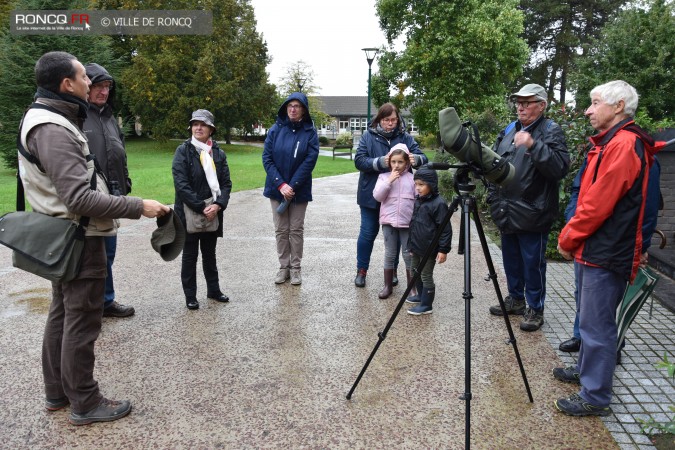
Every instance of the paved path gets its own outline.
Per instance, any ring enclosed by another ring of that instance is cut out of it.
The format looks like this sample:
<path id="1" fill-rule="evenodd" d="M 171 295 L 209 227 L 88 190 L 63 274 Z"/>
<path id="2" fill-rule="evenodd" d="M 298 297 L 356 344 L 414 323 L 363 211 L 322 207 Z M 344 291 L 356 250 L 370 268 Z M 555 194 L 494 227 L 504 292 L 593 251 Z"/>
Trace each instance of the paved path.
<path id="1" fill-rule="evenodd" d="M 44 408 L 40 362 L 40 343 L 50 297 L 50 283 L 12 268 L 9 250 L 0 247 L 0 447 L 20 448 L 464 448 L 466 403 L 458 398 L 465 391 L 464 344 L 463 258 L 456 254 L 458 217 L 453 217 L 455 232 L 453 253 L 437 270 L 437 297 L 433 315 L 413 317 L 401 311 L 350 401 L 344 399 L 398 303 L 403 287 L 395 288 L 396 299 L 378 300 L 384 244 L 378 238 L 366 289 L 353 287 L 356 239 L 359 223 L 355 196 L 358 173 L 315 180 L 315 201 L 308 207 L 302 286 L 273 285 L 277 265 L 270 206 L 258 190 L 235 193 L 225 214 L 226 235 L 218 244 L 219 267 L 223 290 L 233 300 L 227 305 L 206 300 L 203 278 L 199 283 L 200 311 L 187 311 L 180 286 L 180 260 L 164 263 L 151 249 L 149 239 L 155 225 L 153 220 L 123 221 L 115 270 L 118 299 L 137 308 L 134 318 L 105 320 L 97 346 L 96 377 L 106 397 L 130 399 L 135 407 L 130 416 L 115 422 L 74 428 L 67 423 L 68 409 L 49 414 Z M 655 305 L 654 319 L 637 319 L 650 332 L 639 339 L 629 334 L 628 364 L 617 371 L 616 415 L 608 419 L 567 417 L 555 410 L 552 400 L 575 391 L 575 387 L 554 381 L 550 371 L 570 357 L 556 353 L 557 344 L 571 330 L 571 265 L 550 264 L 546 323 L 542 332 L 521 333 L 516 317 L 511 321 L 535 402 L 528 401 L 503 319 L 487 314 L 496 297 L 492 285 L 481 280 L 487 271 L 476 236 L 472 239 L 471 364 L 471 440 L 473 448 L 490 449 L 648 448 L 634 420 L 642 414 L 665 415 L 664 406 L 673 403 L 673 384 L 653 366 L 665 349 L 673 356 L 673 317 Z M 499 267 L 500 286 L 506 286 Z M 500 260 L 492 246 L 495 264 Z"/>

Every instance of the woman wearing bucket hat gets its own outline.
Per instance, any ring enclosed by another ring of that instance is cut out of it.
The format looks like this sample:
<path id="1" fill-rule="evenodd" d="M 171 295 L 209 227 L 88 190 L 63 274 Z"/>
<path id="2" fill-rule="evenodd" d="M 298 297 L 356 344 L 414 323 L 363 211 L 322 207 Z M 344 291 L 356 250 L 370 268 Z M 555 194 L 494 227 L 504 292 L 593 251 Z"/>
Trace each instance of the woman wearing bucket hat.
<path id="1" fill-rule="evenodd" d="M 304 236 L 304 221 L 308 202 L 312 200 L 312 172 L 317 162 L 319 151 L 318 135 L 310 115 L 307 97 L 302 92 L 294 92 L 286 99 L 279 109 L 276 123 L 271 127 L 265 140 L 262 160 L 267 175 L 263 195 L 270 199 L 274 224 L 278 256 L 280 267 L 275 280 L 275 284 L 281 284 L 290 278 L 291 284 L 298 285 L 302 284 L 301 273 L 301 262 L 303 254 Z"/>
<path id="2" fill-rule="evenodd" d="M 225 153 L 211 137 L 216 131 L 213 114 L 205 109 L 198 109 L 192 113 L 188 129 L 193 136 L 181 144 L 176 150 L 173 161 L 172 170 L 176 195 L 174 208 L 182 223 L 186 226 L 186 207 L 196 214 L 205 216 L 207 224 L 215 220 L 219 221 L 215 231 L 204 231 L 190 232 L 186 235 L 182 258 L 181 277 L 187 308 L 192 310 L 200 308 L 197 298 L 196 268 L 199 251 L 201 247 L 203 271 L 207 285 L 207 298 L 228 303 L 229 299 L 220 289 L 216 259 L 216 250 L 217 238 L 223 236 L 223 211 L 228 205 L 232 184 L 230 178 L 230 174 Z"/>

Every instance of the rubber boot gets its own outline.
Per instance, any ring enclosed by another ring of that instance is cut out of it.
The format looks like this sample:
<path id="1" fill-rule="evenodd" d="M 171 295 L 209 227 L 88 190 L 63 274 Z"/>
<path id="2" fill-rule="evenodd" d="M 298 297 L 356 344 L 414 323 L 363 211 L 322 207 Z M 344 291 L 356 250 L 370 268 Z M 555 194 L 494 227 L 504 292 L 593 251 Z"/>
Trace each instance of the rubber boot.
<path id="1" fill-rule="evenodd" d="M 408 310 L 408 314 L 415 315 L 432 314 L 432 305 L 434 300 L 435 294 L 435 288 L 423 288 L 422 293 L 420 297 L 420 304 Z"/>
<path id="2" fill-rule="evenodd" d="M 399 282 L 397 274 L 397 267 L 396 267 L 392 270 L 394 270 L 393 274 L 392 283 L 393 286 L 397 286 Z"/>
<path id="3" fill-rule="evenodd" d="M 384 269 L 384 285 L 383 289 L 379 292 L 378 297 L 381 299 L 385 299 L 390 296 L 392 292 L 394 269 Z"/>
<path id="4" fill-rule="evenodd" d="M 406 300 L 406 303 L 411 303 L 415 304 L 420 303 L 420 298 L 423 287 L 423 283 L 420 277 L 414 287 L 411 291 L 409 296 Z M 413 277 L 412 273 L 409 271 L 407 271 L 408 279 L 408 285 Z"/>

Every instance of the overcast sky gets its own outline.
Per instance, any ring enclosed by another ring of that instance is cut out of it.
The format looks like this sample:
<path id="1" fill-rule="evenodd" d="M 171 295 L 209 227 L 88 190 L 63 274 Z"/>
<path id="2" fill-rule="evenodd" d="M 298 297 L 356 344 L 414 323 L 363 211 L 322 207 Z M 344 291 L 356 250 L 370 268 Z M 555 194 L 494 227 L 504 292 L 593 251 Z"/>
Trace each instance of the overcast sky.
<path id="1" fill-rule="evenodd" d="M 267 44 L 272 61 L 267 68 L 272 83 L 277 84 L 288 66 L 300 60 L 308 64 L 315 74 L 315 84 L 320 87 L 319 94 L 328 96 L 367 95 L 368 65 L 362 48 L 371 47 L 379 47 L 386 43 L 384 35 L 380 30 L 375 12 L 375 0 L 294 0 L 290 1 L 268 0 L 250 0 L 254 7 L 258 30 Z M 377 60 L 372 65 L 373 73 L 377 72 Z"/>

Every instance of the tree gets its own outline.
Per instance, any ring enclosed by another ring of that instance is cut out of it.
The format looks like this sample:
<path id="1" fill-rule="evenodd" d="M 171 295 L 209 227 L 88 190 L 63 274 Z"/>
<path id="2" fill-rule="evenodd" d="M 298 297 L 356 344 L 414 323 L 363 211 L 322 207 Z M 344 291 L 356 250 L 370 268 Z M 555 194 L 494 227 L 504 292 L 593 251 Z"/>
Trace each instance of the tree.
<path id="1" fill-rule="evenodd" d="M 31 104 L 36 90 L 34 68 L 37 61 L 45 52 L 57 50 L 65 51 L 74 55 L 83 63 L 96 62 L 107 68 L 114 77 L 119 69 L 119 61 L 114 58 L 111 48 L 112 41 L 109 36 L 26 35 L 12 35 L 7 28 L 0 32 L 0 76 L 3 81 L 0 85 L 0 150 L 4 164 L 7 168 L 17 168 L 18 162 L 17 158 L 16 139 L 20 121 L 26 108 Z M 74 2 L 70 1 L 51 1 L 48 9 L 86 9 L 89 3 L 85 1 Z M 12 4 L 12 9 L 30 10 L 35 9 L 44 9 L 44 0 L 20 0 Z"/>
<path id="2" fill-rule="evenodd" d="M 124 70 L 122 77 L 127 87 L 125 99 L 130 108 L 154 137 L 162 139 L 186 135 L 186 124 L 192 111 L 202 107 L 214 113 L 217 126 L 229 144 L 231 128 L 238 128 L 250 133 L 254 124 L 272 114 L 275 99 L 274 86 L 269 83 L 265 69 L 269 61 L 266 45 L 257 31 L 253 10 L 249 0 L 203 0 L 198 5 L 213 14 L 213 34 L 208 36 L 165 36 L 147 35 L 135 37 L 131 66 Z M 122 1 L 126 8 L 167 9 L 167 2 L 156 0 Z M 172 9 L 194 9 L 194 3 L 186 0 L 169 2 Z"/>
<path id="3" fill-rule="evenodd" d="M 288 97 L 292 92 L 301 92 L 308 96 L 308 100 L 310 112 L 316 126 L 323 124 L 330 124 L 333 120 L 329 115 L 323 112 L 321 99 L 317 96 L 320 87 L 315 84 L 315 73 L 307 63 L 301 60 L 299 60 L 285 67 L 285 74 L 281 79 L 278 87 L 278 91 L 282 101 Z"/>
<path id="4" fill-rule="evenodd" d="M 288 65 L 285 69 L 285 75 L 280 79 L 280 83 L 277 89 L 282 97 L 286 97 L 292 93 L 300 91 L 308 95 L 315 95 L 321 88 L 315 84 L 315 73 L 307 63 L 302 60 L 299 60 Z"/>
<path id="5" fill-rule="evenodd" d="M 598 37 L 592 40 L 586 47 L 586 55 L 580 58 L 575 71 L 572 76 L 572 83 L 578 93 L 577 102 L 578 107 L 586 107 L 590 104 L 589 92 L 595 86 L 613 80 L 622 79 L 635 87 L 640 96 L 640 109 L 645 109 L 650 117 L 655 120 L 674 119 L 675 105 L 675 79 L 673 75 L 675 68 L 675 5 L 672 1 L 658 0 L 648 0 L 644 7 L 635 7 L 622 11 L 613 21 L 607 24 Z"/>
<path id="6" fill-rule="evenodd" d="M 560 103 L 565 104 L 568 87 L 567 79 L 577 57 L 578 50 L 584 48 L 592 38 L 598 34 L 605 23 L 627 0 L 578 0 L 566 2 L 555 0 L 522 0 L 521 5 L 525 14 L 526 27 L 524 36 L 531 51 L 530 61 L 525 73 L 523 82 L 534 82 L 546 87 L 551 100 L 556 89 L 560 92 Z"/>
<path id="7" fill-rule="evenodd" d="M 379 57 L 379 72 L 374 83 L 376 103 L 382 103 L 383 85 L 397 90 L 401 105 L 410 108 L 416 124 L 425 131 L 433 132 L 438 129 L 438 111 L 448 106 L 455 106 L 462 117 L 473 111 L 480 112 L 503 101 L 508 88 L 521 73 L 528 51 L 525 42 L 517 36 L 522 32 L 523 15 L 517 10 L 518 0 L 472 0 L 433 2 L 418 0 L 378 0 L 376 5 L 380 26 L 385 33 L 389 46 Z M 393 50 L 393 42 L 401 35 L 405 36 L 405 49 L 399 53 Z"/>

